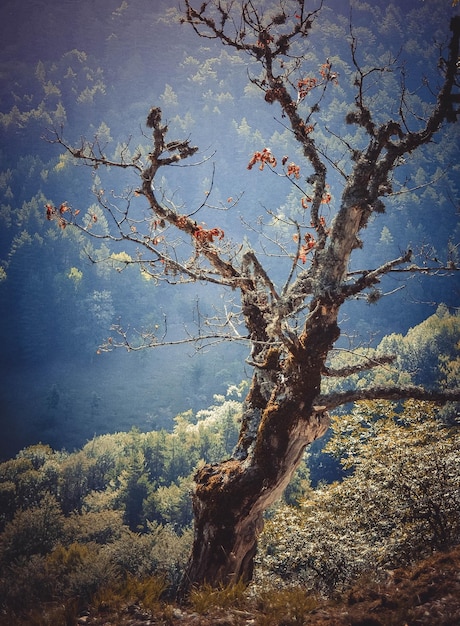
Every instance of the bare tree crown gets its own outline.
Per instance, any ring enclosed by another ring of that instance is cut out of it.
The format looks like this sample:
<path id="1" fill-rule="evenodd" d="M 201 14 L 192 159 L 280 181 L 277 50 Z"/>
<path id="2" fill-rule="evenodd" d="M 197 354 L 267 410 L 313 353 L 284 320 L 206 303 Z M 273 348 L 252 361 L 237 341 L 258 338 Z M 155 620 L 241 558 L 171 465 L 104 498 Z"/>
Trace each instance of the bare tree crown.
<path id="1" fill-rule="evenodd" d="M 459 18 L 452 19 L 452 34 L 447 57 L 439 64 L 443 83 L 429 117 L 415 130 L 410 129 L 402 91 L 398 119 L 377 123 L 365 98 L 367 83 L 373 74 L 386 71 L 384 67 L 362 68 L 358 60 L 357 41 L 351 28 L 351 57 L 355 70 L 355 100 L 346 117 L 347 123 L 361 127 L 367 137 L 367 143 L 359 148 L 348 145 L 349 167 L 340 170 L 344 185 L 336 215 L 328 223 L 322 209 L 332 201 L 331 189 L 327 181 L 329 163 L 315 139 L 315 125 L 321 122 L 317 113 L 327 92 L 341 79 L 328 58 L 314 71 L 305 71 L 304 45 L 322 7 L 309 12 L 303 0 L 279 4 L 279 10 L 264 14 L 251 2 L 203 2 L 199 7 L 186 0 L 183 22 L 190 24 L 200 37 L 214 39 L 247 55 L 262 68 L 261 74 L 249 78 L 262 92 L 266 102 L 278 105 L 305 157 L 305 166 L 262 146 L 248 161 L 247 168 L 270 168 L 285 176 L 298 189 L 304 220 L 286 217 L 292 233 L 292 248 L 288 249 L 285 242 L 277 241 L 280 256 L 291 258 L 284 285 L 275 285 L 263 263 L 253 250 L 240 241 L 232 241 L 217 223 L 209 226 L 198 222 L 200 211 L 206 204 L 187 212 L 166 198 L 155 182 L 162 167 L 181 165 L 199 152 L 189 139 L 168 140 L 168 127 L 158 106 L 151 109 L 146 124 L 152 132 L 153 148 L 146 154 L 124 155 L 118 160 L 109 159 L 97 138 L 91 142 L 83 140 L 78 147 L 67 145 L 59 132 L 53 140 L 62 145 L 75 157 L 92 167 L 106 166 L 135 171 L 142 184 L 128 192 L 122 208 L 101 191 L 97 192 L 99 202 L 110 219 L 109 232 L 96 234 L 94 226 L 99 216 L 91 214 L 82 225 L 77 219 L 78 212 L 64 203 L 58 208 L 47 204 L 47 218 L 56 219 L 62 229 L 71 223 L 95 237 L 136 244 L 138 253 L 125 262 L 139 264 L 144 272 L 158 280 L 181 281 L 205 281 L 226 286 L 241 292 L 242 306 L 229 308 L 215 327 L 210 324 L 201 338 L 249 339 L 252 343 L 253 364 L 264 362 L 269 347 L 277 346 L 289 352 L 298 344 L 298 330 L 324 297 L 332 299 L 338 306 L 347 299 L 364 292 L 377 299 L 378 291 L 374 289 L 383 275 L 395 271 L 428 271 L 412 263 L 411 249 L 378 267 L 357 273 L 348 273 L 348 264 L 353 250 L 362 246 L 360 235 L 372 214 L 385 212 L 383 198 L 392 193 L 392 174 L 403 156 L 430 142 L 445 121 L 454 122 L 457 116 Z M 136 195 L 147 200 L 151 213 L 141 220 L 133 209 Z M 155 346 L 164 338 L 145 333 L 142 345 Z M 110 349 L 118 342 L 113 339 L 105 348 Z M 126 335 L 120 338 L 121 344 L 127 345 Z"/>

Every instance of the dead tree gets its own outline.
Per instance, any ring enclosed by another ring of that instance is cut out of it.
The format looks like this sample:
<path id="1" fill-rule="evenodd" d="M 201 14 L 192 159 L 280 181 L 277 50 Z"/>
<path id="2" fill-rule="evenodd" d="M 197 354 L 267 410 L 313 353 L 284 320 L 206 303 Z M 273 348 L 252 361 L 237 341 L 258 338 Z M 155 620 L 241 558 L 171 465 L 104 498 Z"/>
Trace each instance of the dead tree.
<path id="1" fill-rule="evenodd" d="M 356 58 L 356 43 L 353 38 L 351 50 L 355 71 L 356 96 L 346 121 L 364 129 L 367 143 L 360 150 L 348 145 L 350 166 L 334 219 L 327 225 L 320 211 L 329 198 L 328 163 L 314 140 L 318 107 L 303 108 L 305 96 L 314 92 L 321 98 L 338 78 L 327 59 L 318 74 L 303 74 L 302 58 L 293 53 L 295 42 L 307 39 L 318 11 L 308 12 L 303 0 L 290 3 L 295 7 L 290 14 L 282 1 L 279 13 L 266 19 L 249 0 L 240 3 L 208 1 L 195 8 L 191 0 L 185 0 L 184 21 L 191 25 L 200 37 L 209 37 L 246 54 L 259 63 L 262 72 L 252 81 L 259 86 L 266 102 L 279 107 L 312 173 L 307 180 L 309 192 L 300 199 L 309 217 L 306 227 L 294 222 L 297 243 L 284 287 L 277 288 L 252 248 L 228 245 L 222 228 L 206 228 L 195 220 L 196 211 L 185 213 L 163 198 L 153 184 L 160 168 L 180 164 L 198 151 L 189 141 L 166 141 L 168 129 L 159 108 L 152 108 L 146 122 L 153 135 L 153 146 L 144 163 L 138 154 L 112 162 L 96 141 L 71 148 L 58 133 L 53 139 L 91 167 L 108 166 L 135 170 L 141 182 L 121 209 L 100 195 L 99 200 L 116 228 L 102 237 L 132 243 L 145 253 L 125 262 L 137 262 L 154 277 L 217 283 L 239 294 L 240 311 L 229 313 L 223 323 L 229 338 L 247 339 L 251 347 L 252 382 L 244 404 L 240 438 L 230 459 L 197 470 L 193 498 L 195 529 L 193 549 L 180 592 L 184 597 L 191 586 L 207 582 L 213 585 L 251 579 L 258 534 L 262 528 L 264 511 L 280 497 L 303 457 L 306 446 L 326 432 L 329 424 L 328 409 L 361 399 L 392 399 L 413 398 L 443 402 L 460 399 L 460 391 L 430 391 L 418 387 L 370 388 L 339 394 L 321 393 L 323 375 L 351 375 L 354 368 L 335 373 L 327 368 L 327 358 L 340 335 L 338 316 L 342 303 L 375 288 L 383 276 L 395 271 L 430 271 L 414 264 L 410 250 L 374 269 L 347 273 L 352 252 L 362 245 L 360 234 L 373 214 L 384 213 L 383 197 L 391 192 L 391 176 L 401 159 L 431 141 L 445 123 L 457 120 L 451 109 L 457 94 L 460 18 L 452 19 L 448 57 L 439 65 L 442 84 L 428 118 L 414 131 L 406 124 L 402 106 L 399 119 L 377 124 L 365 100 L 366 85 L 370 72 L 362 70 Z M 299 169 L 296 163 L 278 163 L 268 148 L 255 153 L 247 167 L 284 167 L 286 176 L 297 180 Z M 75 212 L 65 204 L 59 208 L 47 205 L 49 219 L 57 219 L 61 227 L 79 223 Z M 148 202 L 149 216 L 141 229 L 130 208 L 135 195 Z M 172 242 L 171 231 L 190 243 L 188 256 L 181 256 Z M 142 345 L 161 345 L 161 336 L 144 335 Z M 239 316 L 246 330 L 241 335 L 234 322 Z M 129 346 L 129 340 L 121 330 L 121 345 Z M 92 219 L 79 227 L 89 233 Z M 368 363 L 369 368 L 379 364 L 379 360 Z M 106 348 L 118 343 L 113 337 Z"/>

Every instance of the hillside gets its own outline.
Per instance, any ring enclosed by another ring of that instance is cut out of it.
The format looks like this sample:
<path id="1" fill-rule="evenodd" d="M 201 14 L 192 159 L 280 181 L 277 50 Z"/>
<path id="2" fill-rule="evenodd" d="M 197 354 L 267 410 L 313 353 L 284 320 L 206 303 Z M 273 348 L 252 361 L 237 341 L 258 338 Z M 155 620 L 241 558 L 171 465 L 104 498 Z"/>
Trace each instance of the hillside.
<path id="1" fill-rule="evenodd" d="M 343 597 L 336 601 L 318 602 L 314 608 L 308 609 L 308 598 L 304 596 L 304 612 L 299 601 L 299 594 L 295 594 L 297 606 L 277 604 L 275 594 L 272 609 L 269 604 L 256 608 L 249 602 L 242 608 L 213 608 L 203 614 L 168 604 L 160 605 L 152 611 L 146 609 L 134 599 L 118 609 L 106 606 L 94 607 L 83 613 L 78 620 L 79 625 L 108 626 L 147 626 L 152 625 L 215 626 L 289 626 L 299 624 L 337 626 L 382 626 L 407 624 L 407 626 L 422 624 L 441 626 L 456 625 L 460 623 L 460 545 L 449 552 L 436 554 L 410 568 L 394 570 L 388 573 L 387 581 L 378 585 L 358 584 Z"/>
<path id="2" fill-rule="evenodd" d="M 175 417 L 173 430 L 117 432 L 96 437 L 73 453 L 36 443 L 0 465 L 0 622 L 1 626 L 138 625 L 151 624 L 289 626 L 293 624 L 457 624 L 459 611 L 460 509 L 460 443 L 457 406 L 436 407 L 428 403 L 409 401 L 399 405 L 388 402 L 359 402 L 346 413 L 335 414 L 324 446 L 312 446 L 280 502 L 267 512 L 264 530 L 260 536 L 253 580 L 248 590 L 241 586 L 214 591 L 205 588 L 194 591 L 187 608 L 172 604 L 190 552 L 192 514 L 190 492 L 195 471 L 203 464 L 229 457 L 236 442 L 246 385 L 230 386 L 226 396 L 215 395 L 213 405 L 196 413 L 189 411 Z M 375 368 L 373 375 L 383 385 L 405 376 L 420 385 L 440 384 L 448 388 L 458 386 L 459 317 L 442 309 L 406 334 L 386 336 L 376 351 L 397 353 L 397 366 Z M 339 352 L 334 367 L 344 367 L 360 356 Z"/>

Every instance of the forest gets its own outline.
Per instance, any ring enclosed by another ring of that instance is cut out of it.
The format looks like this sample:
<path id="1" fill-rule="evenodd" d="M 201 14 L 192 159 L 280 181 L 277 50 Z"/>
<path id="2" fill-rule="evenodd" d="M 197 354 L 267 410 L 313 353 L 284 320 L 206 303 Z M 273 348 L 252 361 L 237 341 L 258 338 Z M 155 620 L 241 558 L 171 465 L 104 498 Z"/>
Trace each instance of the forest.
<path id="1" fill-rule="evenodd" d="M 147 158 L 151 147 L 145 121 L 151 107 L 160 107 L 171 140 L 180 137 L 200 149 L 190 162 L 160 170 L 152 188 L 167 206 L 195 217 L 202 233 L 211 224 L 219 241 L 257 252 L 276 287 L 282 285 L 297 244 L 299 272 L 310 262 L 299 235 L 309 197 L 303 173 L 257 162 L 255 155 L 264 148 L 287 163 L 301 163 L 302 155 L 284 114 L 262 94 L 255 64 L 240 51 L 199 35 L 184 20 L 184 8 L 168 0 L 26 2 L 24 14 L 12 0 L 5 0 L 0 8 L 2 47 L 0 54 L 0 363 L 2 383 L 0 389 L 0 624 L 75 624 L 84 611 L 119 610 L 136 599 L 163 624 L 180 623 L 180 609 L 172 607 L 193 545 L 192 495 L 196 473 L 231 457 L 238 444 L 254 363 L 247 341 L 217 335 L 206 339 L 202 328 L 218 328 L 220 311 L 234 308 L 234 292 L 228 286 L 181 280 L 174 273 L 159 281 L 152 265 L 141 262 L 135 236 L 116 242 L 106 208 L 138 201 L 134 168 L 105 167 L 77 158 L 66 146 L 84 152 L 91 144 L 107 162 L 136 164 Z M 376 399 L 334 408 L 328 433 L 308 446 L 280 501 L 266 509 L 251 585 L 192 589 L 189 601 L 196 615 L 222 606 L 240 610 L 231 623 L 265 625 L 310 623 L 322 602 L 341 598 L 362 580 L 381 586 L 391 572 L 453 549 L 459 544 L 458 403 L 438 404 L 408 399 L 397 403 Z M 376 287 L 347 300 L 340 309 L 340 336 L 329 355 L 327 370 L 354 372 L 345 379 L 322 377 L 321 394 L 340 394 L 373 386 L 417 386 L 427 390 L 459 391 L 460 364 L 458 175 L 459 125 L 449 122 L 428 144 L 398 160 L 383 216 L 372 214 L 348 265 L 348 277 L 365 275 L 363 268 L 378 268 L 410 248 L 416 272 L 393 271 L 381 277 Z M 317 74 L 329 72 L 313 133 L 330 171 L 321 220 L 329 226 L 338 212 L 348 149 L 365 149 L 365 129 L 345 122 L 357 81 L 350 49 L 351 33 L 361 68 L 384 67 L 366 93 L 378 123 L 408 107 L 408 132 L 413 132 L 435 101 L 441 55 L 446 53 L 450 19 L 459 9 L 447 0 L 410 0 L 404 10 L 395 3 L 325 1 L 310 33 L 304 58 Z M 114 349 L 115 335 L 134 337 L 162 336 L 162 344 L 149 351 L 129 340 L 129 350 Z M 262 16 L 280 8 L 295 21 L 297 1 L 254 3 Z M 397 606 L 391 623 L 419 623 L 414 606 Z M 70 224 L 63 228 L 46 210 L 60 206 Z M 168 231 L 160 224 L 154 244 L 167 246 Z M 460 609 L 454 604 L 446 610 L 446 623 L 456 623 Z M 136 214 L 136 225 L 145 220 L 145 207 Z M 376 365 L 366 372 L 359 368 L 363 360 Z"/>

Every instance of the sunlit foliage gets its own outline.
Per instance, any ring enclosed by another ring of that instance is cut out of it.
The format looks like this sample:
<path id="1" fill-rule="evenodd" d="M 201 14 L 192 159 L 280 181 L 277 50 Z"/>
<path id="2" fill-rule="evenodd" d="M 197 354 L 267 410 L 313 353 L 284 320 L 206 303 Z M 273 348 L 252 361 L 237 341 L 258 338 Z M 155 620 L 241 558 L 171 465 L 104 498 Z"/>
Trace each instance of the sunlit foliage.
<path id="1" fill-rule="evenodd" d="M 97 438 L 75 453 L 54 452 L 49 446 L 37 445 L 24 449 L 16 458 L 0 464 L 1 533 L 0 538 L 0 593 L 11 609 L 24 609 L 31 605 L 58 597 L 67 598 L 78 596 L 82 602 L 88 602 L 98 590 L 119 585 L 120 577 L 130 575 L 140 580 L 155 573 L 163 579 L 163 586 L 177 587 L 187 557 L 191 539 L 189 527 L 191 519 L 190 497 L 191 475 L 199 462 L 216 460 L 229 452 L 236 442 L 237 422 L 241 409 L 239 401 L 216 398 L 216 405 L 197 414 L 179 415 L 174 431 L 131 432 Z M 51 403 L 59 403 L 57 392 L 49 398 Z M 27 586 L 27 601 L 22 597 Z M 235 387 L 230 393 L 241 391 Z"/>
<path id="2" fill-rule="evenodd" d="M 458 472 L 460 457 L 460 434 L 458 428 L 448 428 L 437 420 L 436 410 L 422 403 L 407 401 L 400 413 L 389 403 L 375 402 L 361 402 L 349 416 L 342 416 L 333 423 L 334 435 L 326 447 L 327 452 L 338 455 L 349 474 L 342 482 L 322 486 L 307 496 L 298 508 L 282 506 L 267 524 L 263 535 L 256 582 L 258 586 L 286 586 L 297 584 L 328 594 L 345 587 L 360 575 L 367 573 L 378 578 L 385 570 L 409 563 L 437 550 L 447 549 L 459 543 L 460 478 Z"/>

